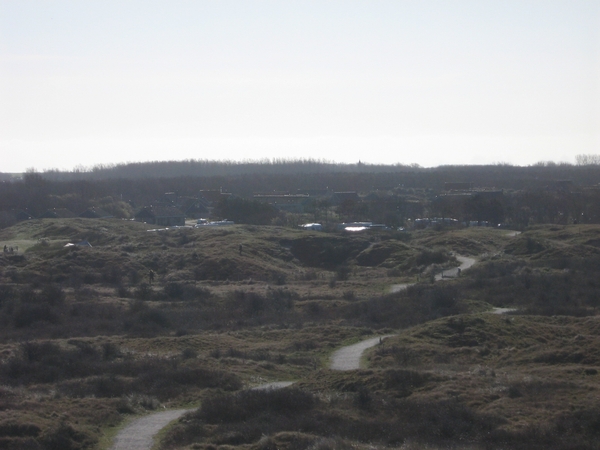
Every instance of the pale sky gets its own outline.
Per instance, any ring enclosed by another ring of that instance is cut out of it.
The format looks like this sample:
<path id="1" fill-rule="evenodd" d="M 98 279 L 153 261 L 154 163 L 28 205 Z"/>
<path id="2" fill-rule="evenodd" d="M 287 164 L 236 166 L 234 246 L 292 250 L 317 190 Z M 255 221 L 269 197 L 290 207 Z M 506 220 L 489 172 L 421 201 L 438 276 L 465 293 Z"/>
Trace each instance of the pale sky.
<path id="1" fill-rule="evenodd" d="M 541 161 L 574 162 L 577 154 L 600 153 L 600 0 L 472 0 L 401 0 L 329 1 L 325 0 L 69 1 L 0 0 L 0 172 L 20 172 L 32 167 L 40 170 L 149 160 L 303 158 L 325 159 L 330 161 L 420 165 L 508 163 L 526 166 Z"/>

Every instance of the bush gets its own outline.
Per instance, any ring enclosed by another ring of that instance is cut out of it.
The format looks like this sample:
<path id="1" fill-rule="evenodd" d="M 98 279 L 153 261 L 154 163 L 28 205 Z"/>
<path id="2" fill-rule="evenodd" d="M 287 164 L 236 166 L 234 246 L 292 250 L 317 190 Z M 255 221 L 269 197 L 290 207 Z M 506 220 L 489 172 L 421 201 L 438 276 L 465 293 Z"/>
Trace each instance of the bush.
<path id="1" fill-rule="evenodd" d="M 20 423 L 12 421 L 8 421 L 0 423 L 0 436 L 21 437 L 36 437 L 40 434 L 41 430 L 38 426 L 34 424 L 24 423 Z"/>
<path id="2" fill-rule="evenodd" d="M 16 298 L 17 296 L 17 292 L 12 286 L 6 285 L 0 285 L 0 305 L 4 304 L 5 302 L 10 301 Z"/>
<path id="3" fill-rule="evenodd" d="M 61 379 L 87 375 L 93 373 L 97 369 L 96 365 L 97 357 L 95 352 L 91 352 L 84 347 L 71 350 L 64 350 L 54 343 L 48 342 L 26 342 L 21 345 L 18 353 L 0 366 L 0 373 L 3 380 L 10 384 L 48 383 L 57 381 Z"/>
<path id="4" fill-rule="evenodd" d="M 142 283 L 142 284 L 138 286 L 136 290 L 134 292 L 134 298 L 141 300 L 149 300 L 152 298 L 153 292 L 152 288 L 149 284 L 145 283 Z"/>
<path id="5" fill-rule="evenodd" d="M 426 384 L 430 377 L 429 375 L 420 373 L 420 372 L 412 370 L 389 370 L 385 372 L 385 382 L 388 389 L 394 390 L 397 396 L 402 397 L 409 396 L 413 391 L 413 390 Z"/>
<path id="6" fill-rule="evenodd" d="M 58 425 L 47 430 L 40 436 L 39 440 L 46 450 L 77 450 L 89 448 L 96 443 L 96 439 L 74 428 L 69 424 L 62 422 Z"/>
<path id="7" fill-rule="evenodd" d="M 442 264 L 450 260 L 451 256 L 446 252 L 442 250 L 434 250 L 436 251 L 428 250 L 423 250 L 415 257 L 415 261 L 416 265 L 421 266 L 427 266 L 433 264 Z"/>
<path id="8" fill-rule="evenodd" d="M 256 390 L 243 391 L 233 395 L 218 395 L 205 399 L 202 405 L 194 415 L 207 423 L 222 423 L 242 421 L 263 415 L 270 414 L 284 415 L 295 414 L 311 410 L 317 403 L 317 399 L 311 393 L 295 388 L 286 388 L 282 389 Z"/>
<path id="9" fill-rule="evenodd" d="M 360 386 L 355 396 L 355 403 L 359 409 L 370 409 L 373 399 L 371 394 L 367 387 L 363 386 Z"/>
<path id="10" fill-rule="evenodd" d="M 182 299 L 184 295 L 185 291 L 184 286 L 179 283 L 171 282 L 164 285 L 163 292 L 166 297 L 172 299 Z"/>
<path id="11" fill-rule="evenodd" d="M 349 279 L 351 272 L 351 268 L 347 265 L 342 265 L 338 266 L 335 273 L 335 277 L 337 281 L 345 281 Z"/>
<path id="12" fill-rule="evenodd" d="M 116 289 L 116 293 L 118 297 L 123 298 L 131 298 L 132 294 L 131 293 L 127 287 L 123 285 L 119 285 Z"/>
<path id="13" fill-rule="evenodd" d="M 197 357 L 197 351 L 194 349 L 190 348 L 186 348 L 182 350 L 181 355 L 182 359 L 192 359 Z"/>
<path id="14" fill-rule="evenodd" d="M 55 324 L 59 322 L 59 316 L 51 309 L 49 305 L 43 304 L 20 304 L 15 312 L 14 319 L 14 324 L 16 328 L 21 328 L 28 327 L 39 322 L 48 322 L 52 324 Z"/>
<path id="15" fill-rule="evenodd" d="M 385 296 L 352 303 L 343 307 L 343 313 L 346 318 L 352 319 L 358 324 L 368 326 L 375 326 L 396 328 L 414 325 L 441 317 L 459 314 L 463 309 L 460 299 L 460 291 L 450 283 L 440 283 L 433 285 L 417 285 L 409 286 L 406 290 Z"/>
<path id="16" fill-rule="evenodd" d="M 163 289 L 163 296 L 168 299 L 177 300 L 205 300 L 211 297 L 211 293 L 209 289 L 202 287 L 197 287 L 193 285 L 174 282 L 168 282 Z"/>
<path id="17" fill-rule="evenodd" d="M 59 285 L 53 284 L 47 284 L 42 290 L 40 297 L 41 297 L 41 300 L 49 305 L 57 305 L 63 303 L 65 299 L 65 293 Z"/>

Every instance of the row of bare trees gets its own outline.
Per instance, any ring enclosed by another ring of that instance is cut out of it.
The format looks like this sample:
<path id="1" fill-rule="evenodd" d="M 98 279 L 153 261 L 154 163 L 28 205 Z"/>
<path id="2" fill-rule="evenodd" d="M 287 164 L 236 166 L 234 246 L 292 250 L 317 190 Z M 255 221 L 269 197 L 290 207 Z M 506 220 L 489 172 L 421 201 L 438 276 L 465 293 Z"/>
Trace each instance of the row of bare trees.
<path id="1" fill-rule="evenodd" d="M 176 192 L 178 196 L 196 197 L 200 190 L 226 190 L 238 197 L 250 200 L 254 192 L 304 192 L 309 189 L 327 191 L 356 191 L 361 193 L 363 200 L 335 205 L 336 217 L 344 221 L 367 220 L 400 226 L 406 219 L 429 216 L 453 217 L 462 220 L 486 220 L 494 223 L 509 222 L 522 226 L 532 223 L 560 223 L 585 222 L 595 223 L 600 221 L 599 192 L 595 187 L 600 181 L 600 166 L 597 155 L 578 155 L 578 165 L 539 165 L 527 167 L 501 166 L 448 166 L 429 169 L 389 166 L 388 172 L 324 172 L 328 165 L 306 164 L 306 167 L 318 167 L 313 172 L 295 173 L 253 173 L 205 176 L 107 178 L 99 179 L 72 178 L 61 181 L 49 178 L 47 173 L 27 172 L 21 180 L 0 182 L 0 226 L 8 226 L 15 212 L 26 211 L 36 218 L 51 208 L 66 208 L 77 214 L 91 207 L 100 207 L 116 217 L 131 217 L 135 208 L 162 200 L 165 192 Z M 476 196 L 447 196 L 440 200 L 446 182 L 470 182 L 478 188 L 504 188 L 504 193 L 497 197 Z M 327 198 L 317 198 L 305 209 L 317 221 L 328 221 L 333 206 Z M 233 204 L 222 213 L 230 217 L 233 213 Z M 569 185 L 567 189 L 557 188 L 557 182 Z M 259 222 L 264 222 L 271 212 L 265 213 Z"/>

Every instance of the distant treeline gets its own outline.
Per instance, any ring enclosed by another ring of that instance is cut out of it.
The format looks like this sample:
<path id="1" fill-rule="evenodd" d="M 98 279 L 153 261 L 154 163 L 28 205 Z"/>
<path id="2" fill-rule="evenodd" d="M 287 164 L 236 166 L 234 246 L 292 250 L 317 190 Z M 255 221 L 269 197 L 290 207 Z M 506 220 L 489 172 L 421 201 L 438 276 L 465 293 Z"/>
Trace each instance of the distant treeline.
<path id="1" fill-rule="evenodd" d="M 571 180 L 577 185 L 589 186 L 600 182 L 600 155 L 577 155 L 578 165 L 563 163 L 543 162 L 530 166 L 514 166 L 506 164 L 482 165 L 452 165 L 424 168 L 417 165 L 380 165 L 360 163 L 350 164 L 340 164 L 323 160 L 302 159 L 298 160 L 222 161 L 197 160 L 144 162 L 113 165 L 97 165 L 90 169 L 79 168 L 72 171 L 50 170 L 38 173 L 46 180 L 57 181 L 101 180 L 114 179 L 132 180 L 149 179 L 184 179 L 200 178 L 204 180 L 193 184 L 208 185 L 204 189 L 223 187 L 242 195 L 249 191 L 289 190 L 300 189 L 366 190 L 395 187 L 401 185 L 406 187 L 442 189 L 445 182 L 470 182 L 477 187 L 513 189 L 524 189 L 542 186 L 550 181 Z"/>
<path id="2" fill-rule="evenodd" d="M 44 177 L 55 180 L 123 178 L 131 179 L 164 177 L 169 178 L 179 177 L 236 176 L 247 174 L 285 174 L 308 173 L 367 173 L 396 172 L 409 169 L 419 168 L 418 165 L 409 166 L 400 164 L 394 165 L 378 165 L 366 164 L 359 162 L 355 164 L 340 164 L 324 160 L 305 159 L 291 160 L 280 159 L 252 161 L 218 161 L 189 159 L 181 161 L 161 161 L 130 163 L 113 165 L 97 165 L 90 169 L 76 169 L 72 171 L 64 171 L 52 170 L 44 172 Z"/>
<path id="3" fill-rule="evenodd" d="M 579 165 L 544 163 L 523 167 L 499 164 L 483 166 L 442 166 L 434 168 L 395 165 L 341 164 L 311 160 L 250 162 L 242 163 L 189 160 L 181 162 L 160 162 L 127 164 L 110 167 L 97 167 L 90 171 L 59 172 L 55 171 L 42 172 L 28 171 L 21 179 L 0 182 L 0 211 L 12 216 L 13 212 L 26 211 L 36 218 L 51 208 L 65 208 L 78 214 L 93 206 L 101 208 L 117 217 L 130 217 L 135 208 L 161 201 L 167 192 L 175 192 L 178 197 L 197 197 L 200 190 L 221 190 L 249 200 L 254 193 L 285 192 L 294 193 L 318 190 L 332 192 L 355 191 L 365 195 L 375 191 L 392 192 L 399 201 L 420 200 L 424 206 L 444 191 L 445 183 L 468 183 L 476 189 L 503 189 L 506 194 L 520 192 L 518 206 L 506 204 L 501 208 L 505 213 L 496 216 L 516 216 L 519 210 L 526 207 L 534 211 L 544 209 L 538 214 L 541 220 L 551 220 L 568 209 L 565 205 L 596 203 L 597 191 L 584 188 L 600 184 L 600 164 Z M 447 203 L 437 203 L 423 212 L 432 214 L 447 207 Z M 385 209 L 404 210 L 391 202 Z M 459 216 L 453 207 L 445 217 Z M 404 208 L 406 218 L 415 215 Z M 588 221 L 598 214 L 589 212 Z M 590 208 L 577 206 L 584 213 Z M 374 215 L 367 211 L 363 215 Z M 547 212 L 556 210 L 556 214 Z"/>
<path id="4" fill-rule="evenodd" d="M 598 183 L 597 173 L 600 166 L 600 155 L 576 155 L 577 165 L 565 163 L 541 162 L 531 166 L 514 166 L 506 164 L 500 164 L 476 166 L 472 165 L 453 165 L 424 168 L 416 164 L 410 165 L 397 164 L 391 165 L 361 163 L 345 164 L 322 160 L 307 159 L 289 160 L 281 159 L 250 161 L 222 161 L 198 160 L 141 162 L 111 165 L 98 165 L 88 169 L 80 167 L 70 171 L 48 170 L 40 173 L 44 179 L 55 181 L 93 180 L 116 179 L 147 179 L 193 177 L 247 177 L 253 175 L 268 176 L 281 176 L 285 179 L 291 175 L 313 175 L 311 182 L 316 178 L 323 179 L 323 175 L 331 176 L 335 174 L 341 175 L 341 179 L 348 178 L 348 174 L 359 174 L 382 180 L 382 184 L 402 184 L 406 186 L 419 188 L 430 187 L 434 189 L 441 187 L 444 182 L 468 181 L 483 187 L 501 187 L 509 189 L 522 189 L 551 180 L 567 179 L 586 185 Z M 314 187 L 323 188 L 336 182 L 335 176 L 331 183 L 325 182 Z M 307 188 L 306 183 L 298 188 Z"/>

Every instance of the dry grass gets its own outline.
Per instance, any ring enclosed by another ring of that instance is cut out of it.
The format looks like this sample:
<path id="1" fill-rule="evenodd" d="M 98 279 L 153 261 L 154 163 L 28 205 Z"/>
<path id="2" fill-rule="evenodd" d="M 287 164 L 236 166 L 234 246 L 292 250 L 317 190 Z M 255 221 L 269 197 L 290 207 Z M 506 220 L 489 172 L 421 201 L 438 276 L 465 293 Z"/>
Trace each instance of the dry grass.
<path id="1" fill-rule="evenodd" d="M 171 448 L 339 449 L 354 448 L 592 448 L 597 410 L 600 355 L 596 262 L 600 240 L 599 226 L 537 227 L 514 237 L 496 229 L 424 230 L 397 239 L 394 234 L 358 235 L 325 234 L 278 227 L 237 226 L 202 230 L 186 229 L 148 233 L 149 226 L 129 221 L 72 219 L 33 221 L 0 231 L 0 241 L 19 245 L 20 255 L 0 255 L 0 351 L 3 385 L 0 389 L 0 446 L 50 448 L 57 439 L 65 439 L 65 448 L 92 448 L 104 433 L 132 415 L 158 407 L 197 404 L 208 395 L 224 395 L 225 385 L 210 385 L 211 373 L 232 381 L 227 389 L 249 387 L 269 381 L 298 380 L 296 385 L 317 399 L 309 410 L 286 412 L 286 420 L 268 414 L 245 425 L 232 422 L 227 430 L 198 420 L 178 423 L 173 432 L 188 436 L 177 442 L 169 431 L 164 438 Z M 387 333 L 398 327 L 400 334 L 368 353 L 369 370 L 333 372 L 325 368 L 333 350 L 377 333 Z M 387 295 L 390 284 L 416 281 L 415 274 L 438 265 L 456 265 L 450 252 L 479 256 L 482 262 L 456 279 L 433 285 L 424 282 L 402 293 Z M 48 346 L 50 359 L 21 361 L 24 341 Z M 500 316 L 478 313 L 492 306 L 517 306 L 520 314 Z M 88 239 L 93 248 L 65 249 L 64 243 Z M 55 374 L 43 380 L 29 374 Z M 152 269 L 156 276 L 151 286 L 147 275 Z M 98 363 L 78 352 L 98 356 Z"/>
<path id="2" fill-rule="evenodd" d="M 549 423 L 562 414 L 593 408 L 599 394 L 598 375 L 600 367 L 600 321 L 594 318 L 583 319 L 563 317 L 500 316 L 489 314 L 477 314 L 440 319 L 408 330 L 388 340 L 385 346 L 373 349 L 369 356 L 371 366 L 388 370 L 395 368 L 417 371 L 422 376 L 435 377 L 436 381 L 416 390 L 412 395 L 430 399 L 454 398 L 482 413 L 489 413 L 506 419 L 506 429 L 521 430 L 535 424 Z"/>

